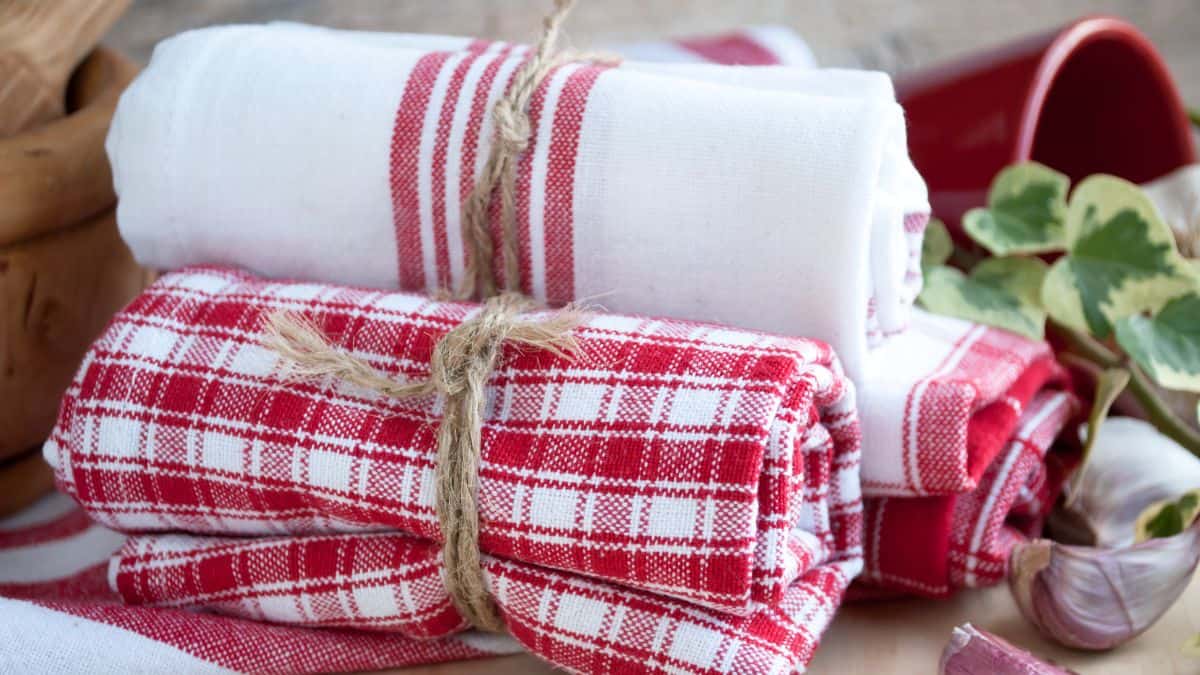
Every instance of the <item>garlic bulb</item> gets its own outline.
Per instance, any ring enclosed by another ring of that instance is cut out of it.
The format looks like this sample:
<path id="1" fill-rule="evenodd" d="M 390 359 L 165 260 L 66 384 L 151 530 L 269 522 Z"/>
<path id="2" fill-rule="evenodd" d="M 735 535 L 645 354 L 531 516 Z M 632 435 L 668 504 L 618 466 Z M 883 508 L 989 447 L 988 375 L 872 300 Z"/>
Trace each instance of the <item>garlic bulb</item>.
<path id="1" fill-rule="evenodd" d="M 1130 640 L 1151 626 L 1180 596 L 1189 583 L 1200 556 L 1200 525 L 1193 525 L 1179 534 L 1122 547 L 1104 548 L 1073 546 L 1041 539 L 1017 546 L 1010 557 L 1009 587 L 1022 613 L 1046 636 L 1069 647 L 1094 650 L 1109 649 Z"/>
<path id="2" fill-rule="evenodd" d="M 1181 253 L 1188 258 L 1200 257 L 1200 164 L 1191 164 L 1141 186 L 1143 191 L 1155 205 L 1160 215 L 1173 231 Z"/>
<path id="3" fill-rule="evenodd" d="M 1054 517 L 1058 522 L 1068 518 L 1076 527 L 1087 531 L 1090 543 L 1104 547 L 1125 546 L 1135 543 L 1137 519 L 1147 507 L 1156 502 L 1176 499 L 1188 491 L 1200 488 L 1200 460 L 1145 421 L 1124 417 L 1109 417 L 1101 426 L 1086 469 L 1081 475 L 1078 484 L 1068 484 L 1068 507 L 1059 510 Z"/>
<path id="4" fill-rule="evenodd" d="M 991 633 L 979 629 L 968 623 L 954 628 L 941 657 L 939 668 L 940 675 L 1075 675 L 1072 671 L 1047 663 Z"/>

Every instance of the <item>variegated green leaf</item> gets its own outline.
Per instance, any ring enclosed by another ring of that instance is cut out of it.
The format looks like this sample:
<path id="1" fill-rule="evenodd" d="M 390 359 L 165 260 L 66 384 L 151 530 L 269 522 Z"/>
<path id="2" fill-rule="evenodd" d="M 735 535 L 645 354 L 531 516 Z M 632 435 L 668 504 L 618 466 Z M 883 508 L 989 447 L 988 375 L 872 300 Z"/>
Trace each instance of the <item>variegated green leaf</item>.
<path id="1" fill-rule="evenodd" d="M 991 258 L 980 263 L 967 275 L 956 269 L 942 265 L 926 270 L 925 285 L 919 299 L 923 306 L 934 313 L 957 317 L 1005 329 L 1035 339 L 1042 339 L 1046 314 L 1040 305 L 1040 290 L 1047 266 L 1037 258 Z"/>
<path id="2" fill-rule="evenodd" d="M 1160 386 L 1170 389 L 1200 392 L 1200 295 L 1189 293 L 1169 301 L 1155 316 L 1133 315 L 1117 320 L 1115 333 L 1117 342 Z"/>
<path id="3" fill-rule="evenodd" d="M 1067 209 L 1066 197 L 1069 184 L 1067 176 L 1035 162 L 1026 162 L 1007 167 L 996 176 L 989 191 L 987 207 L 971 209 L 963 217 L 963 229 L 977 242 L 994 255 L 999 256 L 1057 251 L 1065 249 L 1064 220 Z"/>
<path id="4" fill-rule="evenodd" d="M 1067 255 L 1055 262 L 1043 285 L 1042 302 L 1051 317 L 1068 326 L 1104 338 L 1110 335 L 1114 322 L 1126 316 L 1159 309 L 1170 299 L 1190 289 L 1194 283 L 1194 274 L 1176 250 L 1172 232 L 1160 219 L 1154 206 L 1134 184 L 1112 176 L 1096 175 L 1085 180 L 1073 192 L 1066 219 Z"/>
<path id="5" fill-rule="evenodd" d="M 1174 536 L 1190 526 L 1200 513 L 1200 489 L 1186 492 L 1176 500 L 1166 500 L 1155 502 L 1144 509 L 1135 523 L 1135 541 L 1140 542 L 1150 539 Z"/>
<path id="6" fill-rule="evenodd" d="M 1081 459 L 1071 481 L 1076 488 L 1066 492 L 1073 498 L 1081 492 L 1077 489 L 1081 482 L 1086 471 L 1091 452 L 1101 430 L 1103 421 L 1107 418 L 1109 410 L 1117 398 L 1126 389 L 1131 377 L 1130 372 L 1124 368 L 1110 368 L 1101 373 L 1096 382 L 1092 406 L 1086 425 L 1086 436 L 1084 440 Z"/>
<path id="7" fill-rule="evenodd" d="M 953 252 L 954 245 L 950 235 L 944 223 L 935 218 L 930 220 L 926 228 L 923 239 L 921 263 L 922 270 L 943 264 L 949 259 Z"/>

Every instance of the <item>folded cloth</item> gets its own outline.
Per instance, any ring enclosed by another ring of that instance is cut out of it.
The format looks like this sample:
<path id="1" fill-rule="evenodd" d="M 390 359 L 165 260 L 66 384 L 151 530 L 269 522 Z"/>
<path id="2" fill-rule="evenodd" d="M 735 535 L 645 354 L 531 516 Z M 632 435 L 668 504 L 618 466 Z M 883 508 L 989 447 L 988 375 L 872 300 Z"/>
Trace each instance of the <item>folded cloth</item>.
<path id="1" fill-rule="evenodd" d="M 1015 432 L 998 457 L 985 470 L 975 489 L 959 494 L 910 498 L 869 498 L 865 500 L 864 546 L 865 564 L 860 592 L 885 591 L 939 597 L 946 596 L 959 589 L 980 587 L 998 583 L 1006 577 L 1009 554 L 1015 544 L 1038 535 L 1074 463 L 1070 454 L 1048 453 L 1052 443 L 1076 411 L 1076 401 L 1067 391 L 1045 391 L 1038 393 L 1025 409 Z"/>
<path id="2" fill-rule="evenodd" d="M 862 580 L 879 588 L 932 596 L 946 595 L 959 588 L 989 585 L 1003 578 L 1008 553 L 1014 543 L 1037 533 L 1067 474 L 1066 464 L 1046 453 L 1079 406 L 1047 342 L 1036 342 L 1006 331 L 915 310 L 912 329 L 870 354 L 865 381 L 859 392 L 863 429 L 863 489 L 865 496 L 865 567 Z"/>
<path id="3" fill-rule="evenodd" d="M 575 360 L 511 348 L 487 386 L 479 477 L 480 541 L 489 588 L 514 637 L 526 648 L 571 671 L 801 669 L 861 563 L 857 420 L 853 389 L 827 344 L 710 326 L 612 315 L 591 315 L 573 333 L 581 355 Z M 433 396 L 398 400 L 333 379 L 289 383 L 290 363 L 261 344 L 263 316 L 277 310 L 300 312 L 318 322 L 336 344 L 393 378 L 428 378 L 430 353 L 439 336 L 471 316 L 475 306 L 395 293 L 257 280 L 239 273 L 201 269 L 166 275 L 120 314 L 90 351 L 68 393 L 46 453 L 61 486 L 100 524 L 141 534 L 114 563 L 116 587 L 129 602 L 184 605 L 308 626 L 379 627 L 421 637 L 442 637 L 465 629 L 442 586 L 433 498 L 435 435 L 441 405 Z M 163 551 L 190 570 L 216 576 L 151 579 L 143 559 Z M 259 538 L 233 541 L 151 534 L 164 531 Z"/>
<path id="4" fill-rule="evenodd" d="M 588 297 L 615 311 L 669 316 L 818 338 L 834 346 L 851 376 L 859 376 L 868 344 L 903 329 L 920 284 L 919 248 L 928 208 L 925 186 L 907 156 L 903 115 L 886 74 L 863 72 L 628 63 L 614 67 L 574 63 L 557 68 L 537 86 L 528 109 L 532 130 L 518 163 L 515 190 L 521 290 L 552 305 Z M 141 263 L 160 268 L 216 263 L 248 268 L 264 275 L 412 291 L 458 287 L 470 254 L 461 233 L 461 205 L 475 185 L 494 142 L 492 109 L 527 53 L 523 46 L 475 41 L 458 50 L 411 49 L 349 39 L 342 33 L 277 25 L 212 28 L 185 33 L 159 45 L 150 65 L 121 98 L 108 141 L 123 234 Z M 491 217 L 492 240 L 501 241 L 499 207 Z"/>
<path id="5" fill-rule="evenodd" d="M 1064 389 L 1068 380 L 1049 345 L 1002 330 L 916 309 L 911 329 L 870 354 L 859 395 L 864 441 L 862 480 L 864 494 L 871 497 L 892 496 L 904 497 L 955 494 L 976 490 L 985 471 L 993 464 L 1017 432 L 1019 420 L 1039 392 Z"/>
<path id="6" fill-rule="evenodd" d="M 0 670 L 8 672 L 113 674 L 135 672 L 171 672 L 182 673 L 366 671 L 519 652 L 519 645 L 510 639 L 470 632 L 433 640 L 419 640 L 386 633 L 273 625 L 234 617 L 176 609 L 126 605 L 108 585 L 107 574 L 110 556 L 122 547 L 124 537 L 95 523 L 67 496 L 54 493 L 16 516 L 0 520 L 0 621 Z"/>

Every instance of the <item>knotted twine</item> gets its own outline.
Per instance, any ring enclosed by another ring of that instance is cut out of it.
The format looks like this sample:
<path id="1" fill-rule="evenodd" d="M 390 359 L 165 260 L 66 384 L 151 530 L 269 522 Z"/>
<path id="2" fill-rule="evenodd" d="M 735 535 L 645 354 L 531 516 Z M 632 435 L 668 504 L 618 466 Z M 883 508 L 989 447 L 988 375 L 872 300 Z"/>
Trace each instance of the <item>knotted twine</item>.
<path id="1" fill-rule="evenodd" d="M 292 363 L 291 378 L 336 378 L 389 397 L 402 398 L 437 395 L 444 401 L 444 411 L 438 427 L 435 479 L 435 508 L 443 538 L 444 583 L 450 598 L 461 615 L 475 628 L 495 632 L 504 631 L 503 621 L 485 584 L 479 547 L 478 479 L 485 387 L 507 342 L 570 358 L 579 351 L 572 330 L 582 321 L 582 314 L 571 306 L 537 319 L 521 317 L 537 303 L 516 293 L 520 275 L 515 200 L 516 167 L 532 133 L 527 108 L 533 94 L 555 68 L 569 62 L 612 58 L 556 51 L 559 29 L 575 0 L 555 0 L 555 10 L 543 20 L 543 31 L 535 49 L 514 77 L 513 84 L 492 109 L 495 135 L 486 165 L 462 209 L 463 240 L 469 248 L 463 279 L 454 296 L 458 299 L 487 298 L 479 312 L 444 335 L 434 347 L 427 380 L 401 383 L 383 375 L 365 361 L 334 346 L 312 321 L 284 311 L 267 316 L 265 344 Z M 504 292 L 499 294 L 492 261 L 495 251 L 488 225 L 490 201 L 498 187 L 501 207 Z"/>

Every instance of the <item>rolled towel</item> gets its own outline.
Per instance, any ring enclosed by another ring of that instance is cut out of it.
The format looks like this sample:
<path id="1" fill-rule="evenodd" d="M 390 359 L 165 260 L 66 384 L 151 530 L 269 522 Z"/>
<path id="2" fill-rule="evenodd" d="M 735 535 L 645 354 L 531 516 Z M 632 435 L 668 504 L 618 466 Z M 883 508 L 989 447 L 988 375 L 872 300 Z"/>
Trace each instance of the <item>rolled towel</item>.
<path id="1" fill-rule="evenodd" d="M 686 670 L 795 669 L 807 662 L 845 587 L 861 567 L 858 428 L 853 391 L 830 348 L 823 343 L 695 324 L 611 315 L 591 315 L 572 334 L 580 345 L 577 359 L 510 347 L 487 383 L 478 492 L 484 576 L 511 633 L 528 649 L 569 670 L 591 671 L 600 652 L 608 669 Z M 67 395 L 46 454 L 62 487 L 97 521 L 114 529 L 147 534 L 125 549 L 133 566 L 141 553 L 172 549 L 184 559 L 228 550 L 227 563 L 273 547 L 271 562 L 237 577 L 235 590 L 253 601 L 229 603 L 212 588 L 124 579 L 121 555 L 113 568 L 118 589 L 128 601 L 194 606 L 304 625 L 377 626 L 424 637 L 452 634 L 467 627 L 450 606 L 439 562 L 440 529 L 433 508 L 435 433 L 443 404 L 435 396 L 398 400 L 330 377 L 310 382 L 289 381 L 291 362 L 261 345 L 264 315 L 280 309 L 314 319 L 340 348 L 400 381 L 426 379 L 436 339 L 475 313 L 475 306 L 415 296 L 323 285 L 266 282 L 238 273 L 202 269 L 166 275 L 119 315 L 93 347 Z M 312 543 L 325 552 L 360 546 L 364 556 L 333 572 L 319 564 L 277 568 Z M 364 608 L 331 608 L 309 591 L 337 573 L 350 597 L 363 596 Z M 376 588 L 380 572 L 403 560 L 412 577 Z M 255 537 L 231 542 L 158 535 L 154 532 Z M 294 601 L 322 605 L 291 614 L 280 608 Z M 232 581 L 212 563 L 217 585 Z"/>
<path id="2" fill-rule="evenodd" d="M 920 238 L 928 212 L 926 188 L 907 157 L 903 115 L 884 74 L 790 68 L 625 64 L 617 68 L 569 63 L 544 79 L 530 101 L 531 141 L 519 160 L 515 190 L 521 291 L 554 304 L 590 297 L 612 310 L 708 321 L 824 340 L 836 349 L 851 376 L 859 376 L 868 345 L 904 328 L 919 285 Z M 186 32 L 159 45 L 150 65 L 122 98 L 108 141 L 123 234 L 141 263 L 161 268 L 214 263 L 244 267 L 261 274 L 390 289 L 421 290 L 458 287 L 470 254 L 461 233 L 461 205 L 475 184 L 493 143 L 492 107 L 525 55 L 525 47 L 476 41 L 459 51 L 407 50 L 289 26 L 238 26 Z M 492 240 L 500 241 L 498 207 L 492 214 Z"/>
<path id="3" fill-rule="evenodd" d="M 1065 373 L 1046 342 L 1035 342 L 1009 332 L 915 310 L 912 329 L 869 355 L 868 373 L 858 393 L 863 423 L 863 490 L 866 497 L 864 581 L 881 589 L 942 597 L 956 589 L 994 584 L 1004 577 L 1008 552 L 1016 541 L 1037 534 L 1072 465 L 1072 456 L 1047 455 L 1051 446 L 1078 408 Z"/>

